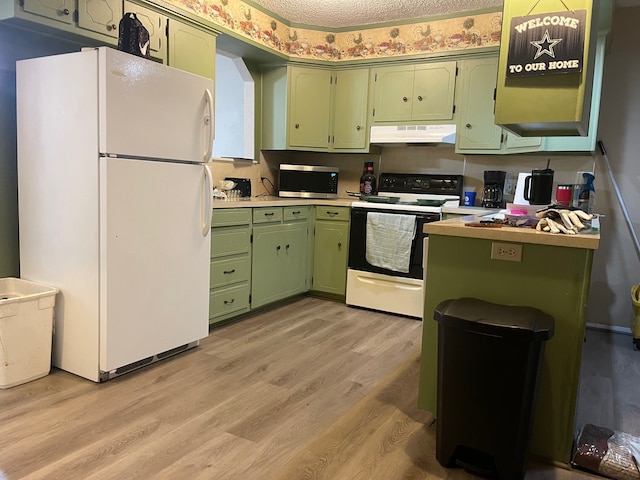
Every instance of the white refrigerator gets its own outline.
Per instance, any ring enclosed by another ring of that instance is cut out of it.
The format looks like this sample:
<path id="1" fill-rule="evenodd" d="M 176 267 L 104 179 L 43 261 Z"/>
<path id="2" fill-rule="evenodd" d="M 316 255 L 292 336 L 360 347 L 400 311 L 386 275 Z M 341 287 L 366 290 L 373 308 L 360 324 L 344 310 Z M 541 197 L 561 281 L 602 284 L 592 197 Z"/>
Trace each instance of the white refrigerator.
<path id="1" fill-rule="evenodd" d="M 211 200 L 212 196 L 211 171 L 204 163 L 210 159 L 213 142 L 213 81 L 106 47 L 17 62 L 18 193 L 21 278 L 59 287 L 55 305 L 52 365 L 97 382 L 105 380 L 197 345 L 208 333 Z"/>

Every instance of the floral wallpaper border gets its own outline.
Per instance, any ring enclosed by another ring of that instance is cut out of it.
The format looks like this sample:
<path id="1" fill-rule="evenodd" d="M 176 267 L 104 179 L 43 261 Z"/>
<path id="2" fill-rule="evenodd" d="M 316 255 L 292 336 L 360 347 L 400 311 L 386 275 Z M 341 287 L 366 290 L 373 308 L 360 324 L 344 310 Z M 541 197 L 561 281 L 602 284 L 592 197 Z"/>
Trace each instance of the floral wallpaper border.
<path id="1" fill-rule="evenodd" d="M 357 29 L 349 32 L 331 32 L 291 27 L 240 0 L 165 0 L 177 7 L 191 12 L 225 29 L 232 30 L 249 39 L 263 44 L 273 50 L 295 58 L 334 61 L 342 61 L 461 51 L 475 48 L 499 45 L 502 23 L 502 11 L 393 26 Z"/>

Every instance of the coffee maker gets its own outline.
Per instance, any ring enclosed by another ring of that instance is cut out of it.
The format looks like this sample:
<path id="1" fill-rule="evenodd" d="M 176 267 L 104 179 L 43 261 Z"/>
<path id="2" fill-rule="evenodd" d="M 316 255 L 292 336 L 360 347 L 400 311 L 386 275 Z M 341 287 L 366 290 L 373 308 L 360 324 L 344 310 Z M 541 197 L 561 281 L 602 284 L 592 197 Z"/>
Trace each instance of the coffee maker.
<path id="1" fill-rule="evenodd" d="M 506 171 L 484 171 L 484 185 L 481 206 L 487 208 L 504 208 L 503 192 L 506 175 Z"/>

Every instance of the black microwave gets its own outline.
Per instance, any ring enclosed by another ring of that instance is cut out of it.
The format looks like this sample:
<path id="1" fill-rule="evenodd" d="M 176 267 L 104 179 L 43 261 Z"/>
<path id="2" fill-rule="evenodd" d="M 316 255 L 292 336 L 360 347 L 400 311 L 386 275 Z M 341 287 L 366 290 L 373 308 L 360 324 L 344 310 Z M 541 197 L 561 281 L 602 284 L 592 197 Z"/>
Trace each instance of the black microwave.
<path id="1" fill-rule="evenodd" d="M 333 167 L 303 165 L 281 164 L 279 171 L 279 197 L 286 197 L 311 198 L 338 198 L 338 180 L 339 168 Z"/>

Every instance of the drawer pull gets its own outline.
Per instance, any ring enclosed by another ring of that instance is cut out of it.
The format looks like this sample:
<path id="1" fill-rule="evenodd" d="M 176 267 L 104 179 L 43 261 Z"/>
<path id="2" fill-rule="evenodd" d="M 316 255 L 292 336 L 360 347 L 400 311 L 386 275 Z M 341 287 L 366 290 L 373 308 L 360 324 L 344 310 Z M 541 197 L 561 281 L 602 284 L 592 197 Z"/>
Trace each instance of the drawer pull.
<path id="1" fill-rule="evenodd" d="M 281 246 L 279 245 L 275 248 L 279 251 L 281 248 Z"/>
<path id="2" fill-rule="evenodd" d="M 274 214 L 274 212 L 268 212 L 263 214 L 265 215 L 263 216 L 273 216 Z"/>
<path id="3" fill-rule="evenodd" d="M 339 212 L 331 211 L 326 211 L 326 214 L 330 216 L 335 216 L 339 214 Z"/>
<path id="4" fill-rule="evenodd" d="M 286 249 L 289 249 L 290 248 L 290 244 L 287 244 L 286 247 Z"/>
<path id="5" fill-rule="evenodd" d="M 230 270 L 226 270 L 222 272 L 225 274 L 226 274 L 226 275 L 235 273 L 236 270 L 234 269 Z"/>
<path id="6" fill-rule="evenodd" d="M 232 300 L 224 300 L 224 304 L 227 305 L 233 304 L 235 300 L 235 298 L 230 299 Z"/>
<path id="7" fill-rule="evenodd" d="M 300 215 L 301 213 L 301 211 L 294 211 L 293 210 L 292 215 Z"/>

